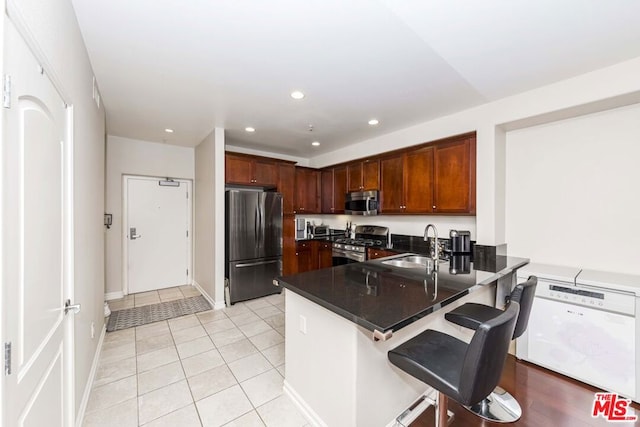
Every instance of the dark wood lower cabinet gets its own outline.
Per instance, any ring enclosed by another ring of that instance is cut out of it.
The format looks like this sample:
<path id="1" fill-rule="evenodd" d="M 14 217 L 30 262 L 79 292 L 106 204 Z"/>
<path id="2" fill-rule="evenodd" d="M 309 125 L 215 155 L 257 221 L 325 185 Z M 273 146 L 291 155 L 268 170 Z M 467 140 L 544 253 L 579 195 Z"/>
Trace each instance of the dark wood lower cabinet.
<path id="1" fill-rule="evenodd" d="M 289 275 L 297 273 L 298 269 L 298 260 L 296 254 L 295 227 L 295 215 L 283 215 L 283 275 Z"/>
<path id="2" fill-rule="evenodd" d="M 367 255 L 368 259 L 374 259 L 381 258 L 398 254 L 398 252 L 381 249 L 367 248 Z"/>
<path id="3" fill-rule="evenodd" d="M 324 242 L 318 242 L 318 268 L 320 269 L 325 268 L 332 267 L 332 246 L 331 242 Z"/>
<path id="4" fill-rule="evenodd" d="M 298 271 L 296 272 L 300 273 L 308 271 L 315 270 L 316 268 L 315 258 L 313 256 L 312 241 L 305 241 L 301 242 L 296 242 L 296 254 Z"/>
<path id="5" fill-rule="evenodd" d="M 299 273 L 307 271 L 316 270 L 322 268 L 332 267 L 332 246 L 331 242 L 315 240 L 296 241 L 297 272 Z"/>

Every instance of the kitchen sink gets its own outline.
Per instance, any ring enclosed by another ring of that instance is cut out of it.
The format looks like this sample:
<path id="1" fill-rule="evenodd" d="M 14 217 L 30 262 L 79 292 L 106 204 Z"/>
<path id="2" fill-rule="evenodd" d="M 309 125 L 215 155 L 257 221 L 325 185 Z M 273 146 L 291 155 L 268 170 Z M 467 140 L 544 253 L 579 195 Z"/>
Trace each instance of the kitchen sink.
<path id="1" fill-rule="evenodd" d="M 433 261 L 430 257 L 424 256 L 413 255 L 409 255 L 404 257 L 391 259 L 391 260 L 382 261 L 383 264 L 389 265 L 402 268 L 426 268 L 429 266 L 433 266 Z"/>

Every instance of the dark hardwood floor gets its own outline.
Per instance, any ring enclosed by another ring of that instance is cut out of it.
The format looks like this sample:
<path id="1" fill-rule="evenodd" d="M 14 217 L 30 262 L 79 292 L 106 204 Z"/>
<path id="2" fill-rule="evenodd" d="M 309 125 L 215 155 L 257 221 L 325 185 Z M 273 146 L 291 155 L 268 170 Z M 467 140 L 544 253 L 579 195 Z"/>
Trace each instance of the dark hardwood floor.
<path id="1" fill-rule="evenodd" d="M 594 393 L 601 390 L 529 363 L 518 360 L 509 354 L 500 385 L 517 399 L 523 409 L 523 414 L 520 420 L 511 424 L 502 424 L 485 421 L 471 413 L 455 402 L 449 400 L 449 409 L 454 412 L 454 419 L 448 426 L 455 427 L 486 427 L 490 426 L 509 425 L 517 427 L 544 427 L 548 426 L 571 427 L 600 426 L 640 426 L 640 420 L 635 422 L 608 422 L 601 418 L 593 419 L 591 414 L 594 397 Z M 410 427 L 434 427 L 434 408 L 429 408 L 412 423 Z M 640 405 L 633 403 L 636 414 L 640 418 Z"/>

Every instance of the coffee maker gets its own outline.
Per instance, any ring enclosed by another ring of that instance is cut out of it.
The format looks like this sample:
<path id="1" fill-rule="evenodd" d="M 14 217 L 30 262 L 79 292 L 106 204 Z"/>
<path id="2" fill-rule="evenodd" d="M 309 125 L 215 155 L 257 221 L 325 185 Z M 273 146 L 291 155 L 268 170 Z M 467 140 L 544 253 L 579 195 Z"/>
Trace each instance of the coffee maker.
<path id="1" fill-rule="evenodd" d="M 471 254 L 470 231 L 458 230 L 450 230 L 451 250 L 451 254 Z"/>

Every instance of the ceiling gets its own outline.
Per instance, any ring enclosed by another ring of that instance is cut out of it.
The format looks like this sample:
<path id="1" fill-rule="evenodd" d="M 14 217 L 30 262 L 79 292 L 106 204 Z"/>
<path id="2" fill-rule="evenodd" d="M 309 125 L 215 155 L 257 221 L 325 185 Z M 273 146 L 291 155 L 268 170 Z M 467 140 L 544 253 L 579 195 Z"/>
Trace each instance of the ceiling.
<path id="1" fill-rule="evenodd" d="M 481 2 L 470 0 L 188 0 L 72 0 L 107 112 L 107 130 L 110 135 L 195 147 L 215 126 L 225 128 L 228 144 L 307 158 L 421 122 L 640 56 L 640 3 L 636 0 L 485 0 Z M 305 99 L 293 100 L 289 94 L 296 89 L 305 93 Z M 381 122 L 374 127 L 366 123 L 373 117 Z M 244 130 L 248 125 L 257 129 L 253 134 Z M 320 147 L 311 147 L 312 140 L 321 142 Z M 165 133 L 164 128 L 174 128 L 174 134 Z"/>

